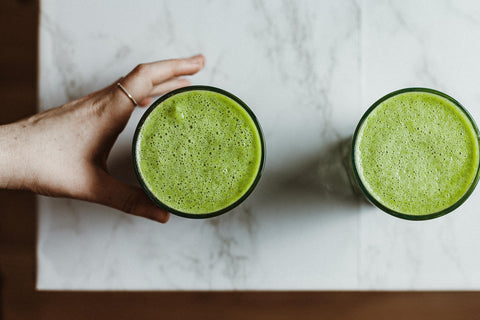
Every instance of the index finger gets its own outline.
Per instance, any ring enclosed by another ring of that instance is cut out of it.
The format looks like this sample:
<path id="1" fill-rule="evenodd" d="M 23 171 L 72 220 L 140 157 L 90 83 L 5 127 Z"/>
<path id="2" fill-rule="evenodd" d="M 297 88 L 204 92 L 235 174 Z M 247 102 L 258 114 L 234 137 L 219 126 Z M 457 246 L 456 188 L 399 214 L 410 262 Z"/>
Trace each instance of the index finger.
<path id="1" fill-rule="evenodd" d="M 205 59 L 203 55 L 196 55 L 191 58 L 163 60 L 150 63 L 140 64 L 136 67 L 125 77 L 120 81 L 122 85 L 126 90 L 134 99 L 137 103 L 149 97 L 154 87 L 172 78 L 179 76 L 195 74 L 202 69 L 205 63 Z M 122 91 L 116 90 L 116 96 L 128 106 L 127 110 L 133 110 L 134 105 Z"/>
<path id="2" fill-rule="evenodd" d="M 196 73 L 201 69 L 202 69 L 205 63 L 205 59 L 203 55 L 199 54 L 189 58 L 164 60 L 148 63 L 140 64 L 127 75 L 127 79 L 131 77 L 139 77 L 150 80 L 153 86 L 161 83 L 174 77 L 186 75 L 191 75 Z"/>

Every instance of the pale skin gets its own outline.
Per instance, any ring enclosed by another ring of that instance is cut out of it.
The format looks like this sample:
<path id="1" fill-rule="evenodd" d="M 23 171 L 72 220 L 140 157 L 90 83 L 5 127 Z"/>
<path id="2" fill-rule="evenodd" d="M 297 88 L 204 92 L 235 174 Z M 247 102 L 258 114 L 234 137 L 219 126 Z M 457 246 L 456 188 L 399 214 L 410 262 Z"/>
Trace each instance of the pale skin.
<path id="1" fill-rule="evenodd" d="M 153 97 L 190 84 L 189 80 L 181 77 L 195 74 L 203 68 L 206 59 L 200 54 L 189 58 L 166 60 L 137 65 L 128 75 L 105 88 L 89 95 L 60 106 L 13 123 L 0 126 L 0 189 L 28 190 L 45 196 L 73 198 L 101 204 L 135 215 L 164 223 L 168 221 L 170 214 L 153 203 L 140 188 L 121 182 L 108 173 L 107 160 L 110 151 L 119 134 L 125 127 L 135 107 L 132 101 L 115 85 L 119 81 L 142 107 L 149 105 Z"/>

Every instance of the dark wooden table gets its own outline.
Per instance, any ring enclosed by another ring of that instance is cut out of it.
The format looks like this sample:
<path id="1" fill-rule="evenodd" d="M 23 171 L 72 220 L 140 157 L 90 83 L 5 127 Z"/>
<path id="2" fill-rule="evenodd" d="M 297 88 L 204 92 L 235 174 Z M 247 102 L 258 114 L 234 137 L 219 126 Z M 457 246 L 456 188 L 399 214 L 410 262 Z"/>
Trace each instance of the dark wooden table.
<path id="1" fill-rule="evenodd" d="M 36 210 L 35 199 L 32 193 L 0 190 L 0 320 L 23 319 L 191 319 L 320 319 L 480 319 L 480 292 L 213 292 L 48 292 L 35 290 L 36 258 L 35 254 L 36 232 Z M 35 113 L 37 96 L 38 16 L 39 5 L 36 1 L 2 0 L 0 14 L 0 124 L 8 123 Z"/>

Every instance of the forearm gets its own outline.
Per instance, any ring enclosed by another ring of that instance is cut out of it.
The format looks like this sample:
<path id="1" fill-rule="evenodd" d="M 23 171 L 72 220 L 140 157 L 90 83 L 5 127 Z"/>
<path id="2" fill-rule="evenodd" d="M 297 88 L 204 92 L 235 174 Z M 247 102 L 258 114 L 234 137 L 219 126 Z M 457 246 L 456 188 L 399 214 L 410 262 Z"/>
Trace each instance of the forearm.
<path id="1" fill-rule="evenodd" d="M 25 147 L 24 142 L 24 135 L 22 132 L 22 124 L 19 122 L 0 126 L 0 189 L 24 189 L 28 187 L 25 184 L 26 170 L 26 166 L 25 166 L 28 155 L 24 151 Z"/>

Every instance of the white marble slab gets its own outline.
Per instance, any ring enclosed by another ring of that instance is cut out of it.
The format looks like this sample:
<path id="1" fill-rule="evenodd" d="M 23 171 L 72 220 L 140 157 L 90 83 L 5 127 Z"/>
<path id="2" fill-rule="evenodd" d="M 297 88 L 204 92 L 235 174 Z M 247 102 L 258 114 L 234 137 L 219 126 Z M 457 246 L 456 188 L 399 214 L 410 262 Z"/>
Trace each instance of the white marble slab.
<path id="1" fill-rule="evenodd" d="M 387 215 L 365 203 L 351 192 L 342 164 L 342 142 L 351 136 L 358 120 L 371 103 L 389 91 L 406 86 L 430 86 L 444 91 L 459 99 L 480 121 L 480 96 L 475 80 L 480 71 L 480 14 L 480 4 L 475 1 L 327 1 L 207 1 L 74 1 L 44 0 L 41 4 L 40 44 L 40 108 L 44 110 L 84 95 L 110 83 L 141 62 L 202 53 L 207 57 L 206 69 L 192 78 L 192 83 L 214 85 L 230 91 L 249 104 L 260 120 L 267 144 L 267 161 L 263 177 L 252 196 L 233 212 L 208 220 L 190 220 L 173 216 L 165 226 L 98 205 L 72 200 L 39 197 L 38 269 L 37 284 L 38 289 L 83 290 L 250 290 L 451 289 L 480 289 L 480 259 L 475 253 L 480 241 L 480 216 L 474 211 L 480 204 L 478 189 L 463 206 L 448 216 L 425 222 L 404 221 Z M 136 183 L 131 162 L 130 147 L 133 131 L 143 111 L 137 109 L 112 151 L 109 164 L 114 175 L 127 182 Z"/>
<path id="2" fill-rule="evenodd" d="M 402 87 L 421 86 L 435 88 L 453 96 L 467 108 L 478 123 L 480 119 L 480 91 L 478 85 L 480 46 L 480 3 L 476 1 L 421 1 L 410 0 L 389 2 L 375 1 L 365 1 L 363 9 L 362 48 L 362 78 L 363 88 L 362 111 L 385 93 Z M 448 215 L 432 221 L 416 222 L 403 221 L 379 214 L 374 208 L 363 208 L 359 228 L 361 234 L 359 288 L 367 289 L 480 289 L 480 258 L 476 253 L 480 244 L 480 189 L 478 188 L 459 209 Z"/>

